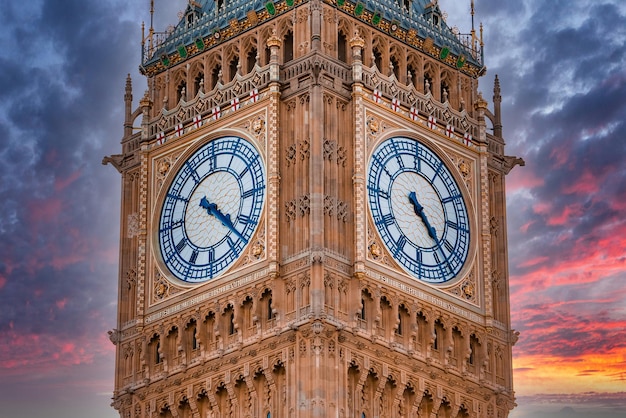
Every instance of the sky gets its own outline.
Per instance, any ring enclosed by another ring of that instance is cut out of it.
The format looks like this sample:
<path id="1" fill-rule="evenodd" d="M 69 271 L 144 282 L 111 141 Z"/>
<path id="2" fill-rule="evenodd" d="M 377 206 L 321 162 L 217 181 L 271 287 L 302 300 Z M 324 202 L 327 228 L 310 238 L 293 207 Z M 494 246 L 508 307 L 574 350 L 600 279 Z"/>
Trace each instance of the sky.
<path id="1" fill-rule="evenodd" d="M 133 76 L 135 106 L 147 85 L 138 71 L 142 21 L 149 21 L 149 0 L 3 0 L 0 7 L 0 289 L 0 417 L 111 418 L 119 416 L 110 406 L 113 386 L 114 350 L 106 332 L 115 327 L 118 265 L 120 177 L 113 167 L 101 165 L 102 157 L 121 152 L 125 74 Z M 491 101 L 495 74 L 500 79 L 506 154 L 524 158 L 526 166 L 514 168 L 507 178 L 508 227 L 512 326 L 521 335 L 514 349 L 514 382 L 518 406 L 510 417 L 623 417 L 626 413 L 626 59 L 626 3 L 622 0 L 476 0 L 475 22 L 484 24 L 486 75 L 480 79 L 480 91 Z M 470 27 L 469 0 L 439 0 L 448 17 L 448 24 L 468 33 Z M 183 9 L 187 0 L 155 0 L 155 29 L 160 30 L 177 21 L 177 12 Z"/>

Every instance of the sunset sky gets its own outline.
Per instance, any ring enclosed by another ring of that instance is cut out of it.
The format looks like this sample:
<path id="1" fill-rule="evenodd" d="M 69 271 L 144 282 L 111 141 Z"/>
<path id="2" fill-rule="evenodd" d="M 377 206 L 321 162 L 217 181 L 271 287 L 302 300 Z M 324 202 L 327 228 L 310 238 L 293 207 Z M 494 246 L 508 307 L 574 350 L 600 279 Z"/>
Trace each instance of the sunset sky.
<path id="1" fill-rule="evenodd" d="M 135 106 L 147 85 L 138 71 L 142 21 L 149 21 L 149 0 L 5 0 L 0 2 L 0 291 L 0 417 L 113 418 L 119 415 L 109 406 L 113 387 L 114 351 L 106 332 L 115 327 L 118 265 L 120 177 L 113 167 L 100 165 L 103 156 L 121 152 L 125 74 L 133 76 Z M 510 417 L 626 417 L 626 0 L 476 0 L 475 24 L 484 23 L 486 75 L 480 79 L 480 91 L 491 102 L 494 75 L 500 78 L 506 154 L 525 158 L 526 167 L 516 167 L 507 178 L 508 226 L 512 323 L 521 336 L 514 350 L 514 381 L 518 406 Z M 177 22 L 177 12 L 184 8 L 188 0 L 155 0 L 155 28 L 159 31 Z M 448 24 L 470 32 L 469 0 L 440 0 L 441 7 L 448 15 Z"/>

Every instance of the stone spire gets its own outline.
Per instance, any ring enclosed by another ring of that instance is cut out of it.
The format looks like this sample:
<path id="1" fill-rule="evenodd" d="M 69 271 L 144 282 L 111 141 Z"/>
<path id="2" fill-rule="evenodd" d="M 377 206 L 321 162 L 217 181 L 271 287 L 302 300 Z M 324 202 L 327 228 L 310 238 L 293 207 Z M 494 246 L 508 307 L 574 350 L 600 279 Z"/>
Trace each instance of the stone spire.
<path id="1" fill-rule="evenodd" d="M 494 94 L 493 98 L 494 108 L 494 136 L 499 137 L 497 138 L 502 138 L 502 132 L 501 109 L 501 104 L 500 85 L 499 80 L 496 74 L 494 84 Z"/>

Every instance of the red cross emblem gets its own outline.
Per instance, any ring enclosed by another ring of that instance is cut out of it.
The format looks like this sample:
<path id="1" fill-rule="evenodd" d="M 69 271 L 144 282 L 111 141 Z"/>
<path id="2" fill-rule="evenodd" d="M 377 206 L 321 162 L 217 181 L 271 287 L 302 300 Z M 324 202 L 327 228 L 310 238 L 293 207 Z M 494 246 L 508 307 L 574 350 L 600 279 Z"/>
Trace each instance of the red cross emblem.
<path id="1" fill-rule="evenodd" d="M 454 135 L 454 127 L 451 125 L 447 125 L 446 128 L 446 136 L 450 137 L 451 139 Z"/>
<path id="2" fill-rule="evenodd" d="M 182 123 L 180 123 L 176 125 L 174 129 L 175 129 L 175 133 L 177 137 L 178 137 L 182 136 L 184 132 Z"/>
<path id="3" fill-rule="evenodd" d="M 463 139 L 463 143 L 467 146 L 471 146 L 473 142 L 472 143 L 472 138 L 471 134 L 467 133 L 465 133 Z"/>
<path id="4" fill-rule="evenodd" d="M 196 115 L 193 120 L 193 124 L 195 128 L 200 128 L 202 125 L 202 119 L 201 115 Z"/>
<path id="5" fill-rule="evenodd" d="M 397 98 L 393 98 L 392 101 L 392 109 L 396 112 L 398 112 L 400 109 L 400 103 L 398 99 Z"/>
<path id="6" fill-rule="evenodd" d="M 215 120 L 219 119 L 221 116 L 221 111 L 219 106 L 217 106 L 212 109 L 212 118 Z"/>
<path id="7" fill-rule="evenodd" d="M 435 117 L 431 115 L 428 119 L 428 124 L 427 124 L 430 129 L 435 129 L 436 127 L 436 119 Z"/>
<path id="8" fill-rule="evenodd" d="M 381 94 L 378 90 L 374 90 L 373 95 L 373 99 L 375 103 L 381 103 L 382 99 L 382 95 Z"/>
<path id="9" fill-rule="evenodd" d="M 418 120 L 418 111 L 415 107 L 411 107 L 410 112 L 409 114 L 411 119 L 415 121 Z"/>
<path id="10" fill-rule="evenodd" d="M 232 111 L 235 111 L 239 109 L 240 107 L 240 103 L 238 98 L 236 97 L 231 100 L 231 107 Z"/>
<path id="11" fill-rule="evenodd" d="M 258 102 L 257 101 L 259 97 L 258 89 L 254 88 L 250 93 L 250 99 L 252 103 Z"/>
<path id="12" fill-rule="evenodd" d="M 156 141 L 157 145 L 161 145 L 165 143 L 165 135 L 163 131 L 162 131 L 158 133 L 156 137 Z"/>

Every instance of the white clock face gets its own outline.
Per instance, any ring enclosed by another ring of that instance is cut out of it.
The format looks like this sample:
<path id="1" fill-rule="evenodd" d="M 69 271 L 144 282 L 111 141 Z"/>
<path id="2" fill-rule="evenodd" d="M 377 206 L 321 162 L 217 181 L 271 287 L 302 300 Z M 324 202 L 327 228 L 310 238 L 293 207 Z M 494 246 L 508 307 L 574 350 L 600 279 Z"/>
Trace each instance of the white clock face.
<path id="1" fill-rule="evenodd" d="M 184 162 L 170 185 L 161 211 L 158 238 L 161 256 L 168 269 L 176 278 L 188 282 L 197 283 L 212 279 L 222 273 L 236 261 L 249 242 L 260 220 L 265 194 L 265 175 L 260 155 L 254 146 L 240 137 L 223 137 L 208 142 Z"/>
<path id="2" fill-rule="evenodd" d="M 370 160 L 367 185 L 370 210 L 375 224 L 384 243 L 395 259 L 414 277 L 430 283 L 443 283 L 455 278 L 465 263 L 469 250 L 470 229 L 467 209 L 461 192 L 452 175 L 442 160 L 430 149 L 415 139 L 397 137 L 386 140 L 375 149 Z"/>

